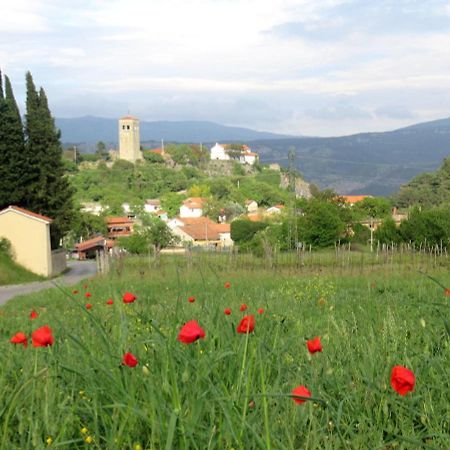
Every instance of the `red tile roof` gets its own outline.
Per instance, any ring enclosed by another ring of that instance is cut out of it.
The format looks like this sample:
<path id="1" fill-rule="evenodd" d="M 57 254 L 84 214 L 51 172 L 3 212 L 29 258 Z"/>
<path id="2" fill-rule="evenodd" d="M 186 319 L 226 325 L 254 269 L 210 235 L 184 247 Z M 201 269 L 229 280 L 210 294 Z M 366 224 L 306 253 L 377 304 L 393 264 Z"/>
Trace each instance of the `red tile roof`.
<path id="1" fill-rule="evenodd" d="M 190 236 L 195 240 L 201 241 L 208 240 L 220 240 L 220 233 L 230 232 L 230 228 L 229 224 L 221 224 L 211 223 L 206 222 L 202 224 L 196 224 L 188 225 L 180 227 L 181 230 Z"/>
<path id="2" fill-rule="evenodd" d="M 365 199 L 365 198 L 369 198 L 373 196 L 367 195 L 344 195 L 342 196 L 347 203 L 353 204 L 361 201 Z"/>
<path id="3" fill-rule="evenodd" d="M 162 155 L 164 153 L 163 149 L 159 148 L 154 148 L 156 149 L 150 149 L 149 152 Z"/>
<path id="4" fill-rule="evenodd" d="M 105 245 L 105 238 L 102 236 L 98 236 L 93 238 L 89 239 L 77 244 L 75 244 L 75 248 L 79 251 L 84 251 L 91 248 L 98 246 L 102 246 Z"/>
<path id="5" fill-rule="evenodd" d="M 133 220 L 128 218 L 129 217 L 109 217 L 106 219 L 107 225 L 127 224 L 133 224 L 134 222 Z"/>
<path id="6" fill-rule="evenodd" d="M 0 211 L 0 213 L 7 212 L 5 211 L 12 210 L 21 213 L 25 215 L 39 219 L 49 223 L 53 222 L 53 219 L 52 219 L 48 217 L 28 210 L 17 206 L 12 205 L 7 208 L 6 208 L 2 211 Z"/>

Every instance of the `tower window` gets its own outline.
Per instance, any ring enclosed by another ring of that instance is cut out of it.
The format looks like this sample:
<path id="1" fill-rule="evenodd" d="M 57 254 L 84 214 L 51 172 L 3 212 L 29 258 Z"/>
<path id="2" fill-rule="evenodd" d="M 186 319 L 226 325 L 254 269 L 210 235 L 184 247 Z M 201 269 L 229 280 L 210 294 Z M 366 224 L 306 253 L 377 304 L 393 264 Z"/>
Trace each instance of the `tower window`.
<path id="1" fill-rule="evenodd" d="M 125 125 L 124 126 L 123 124 L 122 129 L 125 130 Z"/>
<path id="2" fill-rule="evenodd" d="M 130 130 L 130 125 L 125 126 L 127 127 L 127 130 Z"/>

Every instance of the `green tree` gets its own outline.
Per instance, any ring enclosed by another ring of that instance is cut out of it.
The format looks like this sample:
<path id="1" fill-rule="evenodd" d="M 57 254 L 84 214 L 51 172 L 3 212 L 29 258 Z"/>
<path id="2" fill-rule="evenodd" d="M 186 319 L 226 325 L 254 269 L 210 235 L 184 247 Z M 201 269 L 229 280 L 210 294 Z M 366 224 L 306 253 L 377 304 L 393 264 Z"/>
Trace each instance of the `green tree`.
<path id="1" fill-rule="evenodd" d="M 398 243 L 402 240 L 401 235 L 394 221 L 391 217 L 387 217 L 377 229 L 374 234 L 374 240 L 385 244 Z"/>
<path id="2" fill-rule="evenodd" d="M 303 216 L 299 218 L 298 223 L 299 241 L 306 244 L 310 244 L 315 247 L 324 247 L 331 246 L 343 236 L 346 228 L 345 224 L 341 219 L 339 213 L 339 206 L 331 202 L 313 199 L 308 205 Z"/>
<path id="3" fill-rule="evenodd" d="M 97 154 L 99 159 L 108 159 L 109 154 L 108 153 L 106 146 L 106 145 L 103 141 L 99 141 L 96 145 L 96 154 Z"/>
<path id="4" fill-rule="evenodd" d="M 258 231 L 262 230 L 268 226 L 268 224 L 264 222 L 254 222 L 247 220 L 236 220 L 231 223 L 231 238 L 236 244 L 240 245 L 251 241 L 253 237 Z"/>
<path id="5" fill-rule="evenodd" d="M 19 110 L 15 100 L 11 84 L 9 78 L 5 75 L 5 93 L 3 93 L 3 85 L 1 71 L 0 74 L 0 209 L 12 204 L 23 205 L 25 199 L 27 194 L 26 191 L 29 180 L 30 171 L 25 153 L 25 145 L 23 127 Z"/>
<path id="6" fill-rule="evenodd" d="M 361 201 L 356 203 L 353 207 L 355 213 L 363 217 L 368 218 L 383 218 L 390 215 L 391 211 L 391 203 L 387 198 L 366 197 Z"/>
<path id="7" fill-rule="evenodd" d="M 166 211 L 170 217 L 174 217 L 179 213 L 179 209 L 183 200 L 187 197 L 182 195 L 172 192 L 164 194 L 161 198 L 161 204 L 162 208 Z"/>
<path id="8" fill-rule="evenodd" d="M 52 248 L 57 248 L 61 239 L 70 229 L 70 224 L 74 214 L 72 198 L 73 190 L 64 173 L 64 165 L 62 159 L 62 150 L 60 140 L 60 132 L 56 129 L 54 120 L 49 109 L 46 94 L 42 88 L 37 93 L 30 71 L 26 75 L 27 96 L 26 103 L 26 156 L 30 166 L 32 176 L 29 181 L 26 198 L 24 202 L 26 208 L 53 218 L 53 222 L 51 226 L 51 238 Z"/>

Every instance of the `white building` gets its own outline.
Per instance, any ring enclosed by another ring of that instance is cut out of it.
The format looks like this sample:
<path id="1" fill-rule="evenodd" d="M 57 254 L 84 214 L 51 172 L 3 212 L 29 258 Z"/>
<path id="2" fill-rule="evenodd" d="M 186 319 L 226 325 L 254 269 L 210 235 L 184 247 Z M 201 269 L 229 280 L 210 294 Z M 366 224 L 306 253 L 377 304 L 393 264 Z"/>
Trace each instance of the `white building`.
<path id="1" fill-rule="evenodd" d="M 144 208 L 145 212 L 150 213 L 154 213 L 160 210 L 161 208 L 161 204 L 159 199 L 147 199 L 145 202 Z"/>
<path id="2" fill-rule="evenodd" d="M 223 146 L 218 143 L 217 143 L 211 148 L 210 153 L 210 159 L 213 160 L 229 160 L 231 159 L 229 155 L 226 151 L 224 146 Z"/>
<path id="3" fill-rule="evenodd" d="M 106 208 L 103 207 L 100 203 L 94 202 L 85 202 L 81 203 L 81 211 L 87 213 L 88 213 L 99 216 Z"/>
<path id="4" fill-rule="evenodd" d="M 258 203 L 254 200 L 253 200 L 250 199 L 245 201 L 245 206 L 247 210 L 247 212 L 252 213 L 257 212 L 258 208 Z"/>
<path id="5" fill-rule="evenodd" d="M 181 205 L 179 214 L 180 218 L 190 218 L 201 217 L 203 214 L 203 208 L 205 199 L 198 197 L 192 197 L 183 201 L 182 205 Z"/>
<path id="6" fill-rule="evenodd" d="M 233 159 L 238 161 L 242 164 L 247 164 L 251 165 L 255 164 L 258 160 L 259 156 L 257 153 L 251 151 L 251 149 L 245 144 L 239 147 L 235 148 L 231 148 L 231 144 L 226 144 L 222 145 L 217 143 L 210 149 L 210 160 L 221 160 L 225 161 Z M 236 153 L 235 157 L 230 156 L 230 152 Z"/>

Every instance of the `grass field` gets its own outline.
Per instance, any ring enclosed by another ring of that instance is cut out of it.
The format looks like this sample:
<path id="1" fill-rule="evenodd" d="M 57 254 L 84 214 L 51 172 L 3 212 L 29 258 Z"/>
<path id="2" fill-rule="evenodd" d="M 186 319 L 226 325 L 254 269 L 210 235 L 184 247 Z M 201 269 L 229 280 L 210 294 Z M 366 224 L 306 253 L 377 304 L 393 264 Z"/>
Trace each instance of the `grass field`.
<path id="1" fill-rule="evenodd" d="M 367 262 L 359 267 L 360 256 L 350 256 L 356 264 L 328 264 L 325 256 L 321 264 L 290 265 L 283 261 L 271 262 L 234 257 L 208 258 L 195 256 L 187 258 L 138 259 L 118 262 L 109 274 L 75 287 L 77 294 L 56 289 L 12 300 L 0 310 L 2 366 L 0 372 L 0 450 L 39 448 L 159 449 L 374 449 L 449 448 L 450 418 L 450 326 L 450 297 L 445 297 L 443 286 L 450 286 L 448 259 Z M 10 344 L 9 339 L 20 330 L 28 336 L 42 325 L 50 325 L 56 342 L 47 348 Z M 402 397 L 390 386 L 391 368 L 399 364 L 415 372 L 415 390 Z M 183 323 L 196 319 L 207 335 L 190 345 L 176 340 Z M 253 333 L 238 334 L 235 329 L 245 314 L 255 314 L 256 325 Z M 313 397 L 301 405 L 294 402 L 290 392 L 299 385 L 307 386 Z M 310 355 L 305 341 L 319 335 L 324 351 Z M 122 357 L 129 351 L 139 360 L 136 367 L 122 365 Z M 124 304 L 121 296 L 128 291 L 138 296 L 134 303 Z M 440 282 L 442 286 L 418 272 L 419 268 Z M 30 310 L 35 310 L 39 317 L 30 321 Z M 245 312 L 238 311 L 243 303 L 248 307 Z M 231 316 L 224 314 L 225 307 L 232 310 Z M 110 297 L 114 305 L 105 304 Z"/>
<path id="2" fill-rule="evenodd" d="M 22 283 L 42 280 L 43 278 L 26 270 L 26 269 L 14 263 L 7 255 L 0 251 L 0 286 L 5 285 Z"/>

